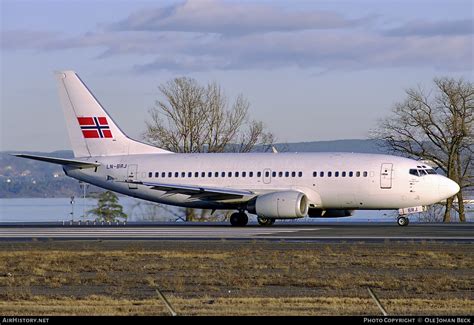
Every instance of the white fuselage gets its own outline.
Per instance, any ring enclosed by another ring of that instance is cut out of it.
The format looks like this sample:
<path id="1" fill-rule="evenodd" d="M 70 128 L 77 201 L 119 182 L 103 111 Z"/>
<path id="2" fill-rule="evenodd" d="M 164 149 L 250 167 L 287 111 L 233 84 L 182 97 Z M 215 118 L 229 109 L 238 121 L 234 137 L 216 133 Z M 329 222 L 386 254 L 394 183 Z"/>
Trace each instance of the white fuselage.
<path id="1" fill-rule="evenodd" d="M 151 201 L 178 206 L 217 209 L 233 209 L 241 207 L 241 201 L 230 200 L 210 201 L 196 199 L 184 194 L 175 194 L 126 181 L 145 182 L 153 182 L 249 190 L 258 195 L 274 191 L 293 190 L 303 192 L 308 197 L 310 208 L 329 209 L 395 209 L 433 204 L 449 197 L 457 185 L 445 177 L 434 173 L 432 169 L 415 160 L 389 155 L 345 153 L 228 153 L 226 154 L 154 154 L 94 157 L 89 158 L 84 161 L 101 163 L 96 169 L 65 169 L 68 175 L 95 185 L 131 196 Z M 410 169 L 427 169 L 431 170 L 432 174 L 425 173 L 418 175 L 409 174 Z"/>
<path id="2" fill-rule="evenodd" d="M 277 219 L 286 218 L 348 216 L 355 209 L 394 209 L 407 208 L 400 213 L 419 211 L 420 207 L 438 202 L 454 195 L 460 190 L 459 185 L 447 178 L 437 174 L 432 168 L 414 160 L 387 155 L 348 153 L 268 153 L 178 154 L 131 139 L 123 132 L 75 72 L 66 70 L 56 72 L 59 93 L 71 145 L 75 159 L 64 159 L 26 154 L 16 154 L 16 156 L 62 165 L 67 175 L 103 188 L 146 200 L 184 207 L 239 210 L 228 218 L 233 226 L 246 226 L 248 219 L 245 211 L 255 214 L 260 225 L 271 225 Z M 409 220 L 399 216 L 397 223 L 402 226 L 407 225 Z"/>

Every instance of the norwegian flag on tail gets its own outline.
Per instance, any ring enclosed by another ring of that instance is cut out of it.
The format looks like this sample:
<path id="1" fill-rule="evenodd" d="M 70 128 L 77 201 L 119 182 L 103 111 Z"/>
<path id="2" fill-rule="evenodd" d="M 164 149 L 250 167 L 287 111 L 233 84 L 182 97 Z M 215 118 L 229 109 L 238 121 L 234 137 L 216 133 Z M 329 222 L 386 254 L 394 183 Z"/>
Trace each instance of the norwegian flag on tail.
<path id="1" fill-rule="evenodd" d="M 77 117 L 78 121 L 82 131 L 84 138 L 112 138 L 112 134 L 106 117 Z"/>

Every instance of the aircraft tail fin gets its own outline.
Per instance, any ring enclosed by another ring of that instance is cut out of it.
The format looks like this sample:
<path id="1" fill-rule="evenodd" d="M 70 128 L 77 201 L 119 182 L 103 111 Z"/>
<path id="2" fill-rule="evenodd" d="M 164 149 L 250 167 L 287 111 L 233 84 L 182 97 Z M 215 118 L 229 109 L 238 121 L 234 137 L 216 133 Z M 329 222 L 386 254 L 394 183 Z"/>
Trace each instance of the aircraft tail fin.
<path id="1" fill-rule="evenodd" d="M 58 82 L 60 98 L 64 112 L 70 140 L 75 157 L 107 156 L 135 154 L 164 153 L 169 153 L 171 152 L 149 145 L 145 144 L 129 138 L 125 134 L 116 124 L 91 92 L 74 71 L 58 71 L 56 75 Z"/>

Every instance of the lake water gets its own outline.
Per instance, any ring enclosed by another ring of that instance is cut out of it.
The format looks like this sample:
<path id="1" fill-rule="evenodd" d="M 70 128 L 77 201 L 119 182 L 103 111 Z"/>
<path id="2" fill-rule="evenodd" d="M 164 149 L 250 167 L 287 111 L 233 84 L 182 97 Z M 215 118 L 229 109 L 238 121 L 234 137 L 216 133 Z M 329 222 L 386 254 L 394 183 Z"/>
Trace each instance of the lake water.
<path id="1" fill-rule="evenodd" d="M 13 199 L 0 199 L 0 222 L 54 222 L 86 220 L 94 220 L 96 217 L 87 212 L 96 207 L 97 203 L 97 199 L 87 198 L 75 198 L 73 205 L 70 198 L 17 198 Z M 119 202 L 123 206 L 123 210 L 128 216 L 128 221 L 137 222 L 151 221 L 168 222 L 175 222 L 181 214 L 181 209 L 168 206 L 162 206 L 141 200 L 129 197 L 119 197 Z M 326 222 L 394 222 L 397 215 L 395 211 L 380 211 L 356 211 L 352 217 L 346 218 L 315 219 L 305 218 L 291 221 L 294 222 L 309 222 L 307 221 Z M 474 205 L 470 204 L 467 208 L 469 209 L 468 217 L 468 221 L 474 222 Z M 410 216 L 411 221 L 418 221 L 418 215 Z M 250 214 L 250 221 L 255 221 L 255 217 Z"/>
<path id="2" fill-rule="evenodd" d="M 73 204 L 71 204 L 71 198 L 15 198 L 13 199 L 0 199 L 0 222 L 50 222 L 76 220 L 94 220 L 96 217 L 88 212 L 97 206 L 97 199 L 89 198 L 74 198 Z M 123 206 L 123 210 L 128 216 L 128 221 L 145 221 L 150 219 L 156 214 L 159 206 L 151 204 L 145 201 L 129 197 L 119 197 L 119 203 Z M 171 221 L 164 213 L 159 213 L 161 218 L 155 217 L 156 221 Z M 173 217 L 173 221 L 177 218 Z M 169 213 L 170 217 L 173 214 Z"/>

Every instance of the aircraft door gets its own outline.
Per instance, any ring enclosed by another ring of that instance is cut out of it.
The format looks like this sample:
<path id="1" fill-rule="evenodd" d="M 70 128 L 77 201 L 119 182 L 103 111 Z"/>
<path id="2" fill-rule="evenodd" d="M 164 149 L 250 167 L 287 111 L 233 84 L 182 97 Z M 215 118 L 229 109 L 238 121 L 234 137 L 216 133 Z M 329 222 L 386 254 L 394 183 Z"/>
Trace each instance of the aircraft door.
<path id="1" fill-rule="evenodd" d="M 270 184 L 271 182 L 271 170 L 269 169 L 264 169 L 263 172 L 263 183 L 266 184 Z"/>
<path id="2" fill-rule="evenodd" d="M 128 165 L 127 180 L 128 181 L 137 181 L 137 173 L 138 165 L 134 164 L 130 164 L 132 165 Z M 137 184 L 131 183 L 129 183 L 129 189 L 136 189 L 138 188 Z"/>
<path id="3" fill-rule="evenodd" d="M 383 189 L 388 189 L 392 188 L 392 170 L 393 164 L 389 163 L 384 163 L 381 165 L 380 178 L 380 187 Z"/>

